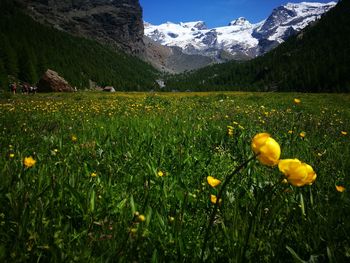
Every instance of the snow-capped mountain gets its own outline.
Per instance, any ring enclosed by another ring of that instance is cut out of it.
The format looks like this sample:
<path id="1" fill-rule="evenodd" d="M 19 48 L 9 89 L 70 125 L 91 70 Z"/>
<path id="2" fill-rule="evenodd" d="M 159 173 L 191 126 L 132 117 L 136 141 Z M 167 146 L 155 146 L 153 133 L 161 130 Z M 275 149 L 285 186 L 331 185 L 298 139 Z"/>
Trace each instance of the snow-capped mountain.
<path id="1" fill-rule="evenodd" d="M 314 21 L 320 18 L 322 14 L 328 11 L 337 4 L 336 2 L 322 3 L 316 3 L 302 2 L 300 3 L 289 3 L 274 9 L 268 18 L 258 23 L 254 24 L 250 23 L 247 19 L 241 17 L 232 21 L 226 26 L 209 29 L 203 21 L 199 21 L 175 24 L 175 23 L 169 22 L 159 25 L 144 24 L 145 31 L 145 35 L 155 41 L 162 45 L 180 47 L 185 54 L 196 54 L 214 57 L 220 60 L 220 55 L 223 51 L 236 59 L 242 59 L 251 58 L 262 54 L 277 46 L 290 36 L 301 30 Z"/>

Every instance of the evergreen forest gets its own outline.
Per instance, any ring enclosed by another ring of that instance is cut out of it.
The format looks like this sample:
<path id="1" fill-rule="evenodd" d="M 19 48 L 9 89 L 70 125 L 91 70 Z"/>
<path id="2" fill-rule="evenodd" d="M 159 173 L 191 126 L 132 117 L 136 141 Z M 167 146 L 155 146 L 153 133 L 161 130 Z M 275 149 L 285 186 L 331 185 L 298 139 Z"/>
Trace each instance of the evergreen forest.
<path id="1" fill-rule="evenodd" d="M 51 69 L 57 72 L 68 81 L 71 85 L 81 89 L 89 87 L 89 80 L 90 80 L 101 86 L 111 85 L 117 89 L 126 91 L 133 90 L 144 90 L 156 88 L 155 78 L 156 79 L 158 72 L 148 64 L 133 56 L 121 52 L 117 52 L 92 40 L 76 37 L 69 34 L 38 23 L 25 14 L 12 1 L 4 0 L 0 0 L 0 7 L 1 12 L 0 21 L 0 87 L 5 88 L 8 84 L 8 77 L 33 84 L 37 83 L 41 76 L 47 69 Z"/>
<path id="2" fill-rule="evenodd" d="M 228 63 L 212 65 L 199 70 L 167 77 L 166 85 L 169 90 L 178 90 L 207 91 L 218 90 L 263 91 L 289 91 L 312 92 L 350 92 L 350 0 L 342 0 L 319 20 L 310 25 L 300 33 L 291 37 L 287 41 L 265 55 L 246 62 L 233 61 Z"/>

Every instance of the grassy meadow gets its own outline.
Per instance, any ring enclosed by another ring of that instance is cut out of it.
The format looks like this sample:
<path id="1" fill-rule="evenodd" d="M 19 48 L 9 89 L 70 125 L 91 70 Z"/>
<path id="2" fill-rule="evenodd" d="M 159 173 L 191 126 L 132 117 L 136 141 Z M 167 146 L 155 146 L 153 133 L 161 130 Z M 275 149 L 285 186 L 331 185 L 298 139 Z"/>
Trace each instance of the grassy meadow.
<path id="1" fill-rule="evenodd" d="M 79 92 L 74 94 L 45 94 L 8 96 L 0 100 L 0 262 L 7 262 L 285 262 L 350 262 L 350 256 L 350 171 L 350 94 L 241 93 L 112 93 Z M 267 132 L 281 145 L 281 159 L 297 158 L 311 165 L 317 174 L 317 180 L 310 186 L 296 187 L 283 182 L 284 177 L 277 167 L 268 167 L 253 159 L 228 182 L 221 200 L 214 206 L 211 196 L 216 196 L 223 184 L 213 187 L 208 184 L 207 177 L 212 176 L 224 182 L 228 175 L 253 155 L 250 142 L 256 133 Z M 211 223 L 210 220 L 214 208 L 218 208 Z M 300 98 L 300 104 L 294 104 L 294 98 Z"/>

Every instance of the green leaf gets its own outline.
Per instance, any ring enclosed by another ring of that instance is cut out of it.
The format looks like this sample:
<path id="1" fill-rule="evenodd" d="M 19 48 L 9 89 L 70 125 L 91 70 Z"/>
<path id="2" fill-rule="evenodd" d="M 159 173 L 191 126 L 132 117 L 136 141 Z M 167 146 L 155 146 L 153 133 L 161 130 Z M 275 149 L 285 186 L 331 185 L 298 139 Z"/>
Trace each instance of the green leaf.
<path id="1" fill-rule="evenodd" d="M 134 200 L 133 195 L 131 195 L 130 200 L 131 213 L 132 215 L 133 216 L 136 211 Z"/>
<path id="2" fill-rule="evenodd" d="M 93 213 L 95 209 L 96 194 L 94 189 L 92 189 L 90 195 L 90 211 Z"/>
<path id="3" fill-rule="evenodd" d="M 286 248 L 291 254 L 293 257 L 295 262 L 300 263 L 307 263 L 307 261 L 302 260 L 292 248 L 287 245 Z"/>
<path id="4" fill-rule="evenodd" d="M 153 263 L 157 263 L 158 261 L 157 249 L 154 249 L 152 256 L 151 262 Z"/>

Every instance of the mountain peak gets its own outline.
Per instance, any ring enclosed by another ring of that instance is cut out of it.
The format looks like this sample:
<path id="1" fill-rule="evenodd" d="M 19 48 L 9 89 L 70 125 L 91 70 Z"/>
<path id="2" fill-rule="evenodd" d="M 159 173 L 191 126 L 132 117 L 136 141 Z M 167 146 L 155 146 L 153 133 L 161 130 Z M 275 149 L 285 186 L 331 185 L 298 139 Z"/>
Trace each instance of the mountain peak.
<path id="1" fill-rule="evenodd" d="M 203 21 L 193 21 L 195 22 L 190 22 L 182 23 L 181 21 L 180 25 L 185 28 L 195 29 L 199 30 L 203 30 L 208 29 L 205 22 Z"/>
<path id="2" fill-rule="evenodd" d="M 229 26 L 247 26 L 245 27 L 251 26 L 251 24 L 247 19 L 243 17 L 240 17 L 234 20 L 229 23 Z"/>

